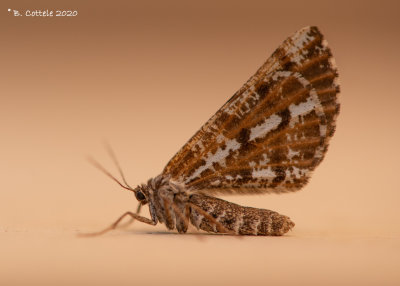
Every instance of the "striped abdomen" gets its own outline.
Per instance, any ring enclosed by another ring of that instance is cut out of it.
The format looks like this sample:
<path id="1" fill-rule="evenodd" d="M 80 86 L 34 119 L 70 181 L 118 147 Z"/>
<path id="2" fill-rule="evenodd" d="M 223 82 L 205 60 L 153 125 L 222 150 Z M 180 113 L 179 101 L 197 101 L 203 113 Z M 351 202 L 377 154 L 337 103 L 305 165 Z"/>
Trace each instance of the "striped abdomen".
<path id="1" fill-rule="evenodd" d="M 192 194 L 189 199 L 190 203 L 199 207 L 213 217 L 227 229 L 241 235 L 283 235 L 296 225 L 287 217 L 276 212 L 264 209 L 245 207 L 220 199 L 199 194 Z M 190 214 L 191 223 L 198 228 L 208 232 L 218 232 L 216 224 L 212 222 L 194 209 L 192 207 Z"/>

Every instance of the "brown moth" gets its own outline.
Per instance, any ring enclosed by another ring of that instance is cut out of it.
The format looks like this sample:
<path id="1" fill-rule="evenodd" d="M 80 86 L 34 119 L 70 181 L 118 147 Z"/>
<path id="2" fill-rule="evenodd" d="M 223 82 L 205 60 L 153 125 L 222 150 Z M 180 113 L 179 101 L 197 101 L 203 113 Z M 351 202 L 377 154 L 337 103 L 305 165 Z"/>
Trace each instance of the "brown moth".
<path id="1" fill-rule="evenodd" d="M 115 228 L 125 216 L 129 216 L 133 219 L 152 225 L 163 222 L 170 231 L 176 228 L 179 233 L 186 233 L 190 221 L 197 229 L 215 233 L 228 233 L 240 235 L 283 235 L 295 225 L 288 217 L 273 211 L 242 206 L 214 197 L 218 194 L 253 194 L 290 192 L 300 190 L 308 181 L 312 172 L 322 161 L 327 150 L 329 141 L 334 134 L 336 118 L 339 112 L 338 94 L 339 90 L 337 70 L 330 49 L 317 27 L 305 27 L 287 39 L 258 70 L 200 129 L 180 150 L 169 162 L 160 175 L 135 188 L 129 186 L 120 170 L 124 183 L 123 185 L 96 162 L 95 165 L 125 188 L 133 192 L 139 202 L 137 213 L 127 212 L 108 228 L 98 234 Z M 139 216 L 140 206 L 148 204 L 151 218 Z"/>

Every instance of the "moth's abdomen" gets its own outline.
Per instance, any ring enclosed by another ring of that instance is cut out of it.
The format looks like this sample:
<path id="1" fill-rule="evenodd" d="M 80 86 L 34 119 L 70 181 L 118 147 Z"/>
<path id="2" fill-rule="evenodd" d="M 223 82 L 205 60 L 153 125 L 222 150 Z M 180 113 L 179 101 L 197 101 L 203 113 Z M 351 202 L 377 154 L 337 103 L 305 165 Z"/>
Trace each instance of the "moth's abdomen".
<path id="1" fill-rule="evenodd" d="M 296 225 L 288 217 L 273 211 L 242 206 L 216 198 L 207 196 L 200 194 L 194 194 L 190 196 L 189 202 L 199 207 L 214 218 L 218 222 L 222 224 L 227 229 L 241 235 L 283 235 Z M 209 232 L 219 232 L 216 224 L 193 208 L 191 210 L 190 217 L 191 223 L 199 229 Z"/>

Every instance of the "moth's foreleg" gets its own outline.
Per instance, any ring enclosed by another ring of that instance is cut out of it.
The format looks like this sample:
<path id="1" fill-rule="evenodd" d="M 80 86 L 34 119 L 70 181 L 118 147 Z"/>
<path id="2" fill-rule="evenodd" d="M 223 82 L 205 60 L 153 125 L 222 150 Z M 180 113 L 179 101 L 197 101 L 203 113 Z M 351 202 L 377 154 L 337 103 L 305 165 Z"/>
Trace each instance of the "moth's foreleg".
<path id="1" fill-rule="evenodd" d="M 131 224 L 135 221 L 135 218 L 131 217 L 129 221 L 125 223 L 120 225 L 120 228 L 125 228 Z M 139 201 L 139 203 L 137 207 L 136 214 L 139 215 L 141 210 L 142 205 Z"/>
<path id="2" fill-rule="evenodd" d="M 121 216 L 112 224 L 108 227 L 101 231 L 97 232 L 84 234 L 80 234 L 80 236 L 94 236 L 101 235 L 109 231 L 116 229 L 119 223 L 127 216 L 131 216 L 133 218 L 131 219 L 137 220 L 144 223 L 151 225 L 155 225 L 158 223 L 157 222 L 147 218 L 141 216 L 135 213 L 130 212 L 128 211 Z"/>

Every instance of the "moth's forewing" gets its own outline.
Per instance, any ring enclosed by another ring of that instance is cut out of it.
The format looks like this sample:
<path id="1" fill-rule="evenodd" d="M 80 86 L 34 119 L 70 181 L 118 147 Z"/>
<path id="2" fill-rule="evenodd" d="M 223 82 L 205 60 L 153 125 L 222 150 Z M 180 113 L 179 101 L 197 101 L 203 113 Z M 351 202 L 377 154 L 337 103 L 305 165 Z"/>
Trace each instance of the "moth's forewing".
<path id="1" fill-rule="evenodd" d="M 228 193 L 259 193 L 296 191 L 306 184 L 312 172 L 324 157 L 329 141 L 335 130 L 335 121 L 339 112 L 337 72 L 331 52 L 317 27 L 307 27 L 300 30 L 286 40 L 232 98 L 194 135 L 168 163 L 164 170 L 163 174 L 193 190 L 200 190 L 205 194 Z"/>

